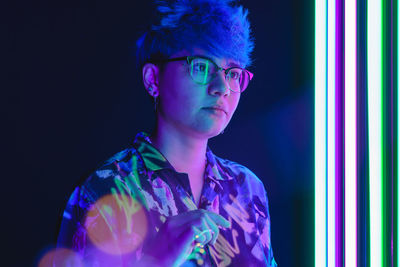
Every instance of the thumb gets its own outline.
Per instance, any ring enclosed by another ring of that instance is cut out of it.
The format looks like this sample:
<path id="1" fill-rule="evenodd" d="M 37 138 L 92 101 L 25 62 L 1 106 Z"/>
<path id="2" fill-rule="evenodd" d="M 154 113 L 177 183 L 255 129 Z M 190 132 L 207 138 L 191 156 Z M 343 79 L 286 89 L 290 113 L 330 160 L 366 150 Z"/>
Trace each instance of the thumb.
<path id="1" fill-rule="evenodd" d="M 190 228 L 185 231 L 179 236 L 178 235 L 177 242 L 179 244 L 181 244 L 180 248 L 176 251 L 174 252 L 178 254 L 176 256 L 176 260 L 173 265 L 174 266 L 179 266 L 184 263 L 189 256 L 192 252 L 194 248 L 193 246 L 194 234 L 194 230 Z"/>

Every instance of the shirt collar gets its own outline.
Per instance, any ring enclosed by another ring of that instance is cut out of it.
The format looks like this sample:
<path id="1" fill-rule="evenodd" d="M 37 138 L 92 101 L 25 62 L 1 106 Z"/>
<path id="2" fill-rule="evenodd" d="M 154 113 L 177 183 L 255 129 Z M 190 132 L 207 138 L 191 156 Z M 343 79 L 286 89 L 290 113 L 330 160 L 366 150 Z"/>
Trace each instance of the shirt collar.
<path id="1" fill-rule="evenodd" d="M 142 158 L 147 169 L 154 172 L 159 170 L 166 169 L 170 169 L 174 171 L 176 170 L 173 167 L 168 161 L 161 153 L 159 150 L 154 147 L 150 139 L 148 134 L 144 132 L 139 132 L 136 136 L 133 145 L 140 154 Z M 206 168 L 206 174 L 205 176 L 217 181 L 231 180 L 234 178 L 227 174 L 223 169 L 220 159 L 212 153 L 211 149 L 207 145 L 206 157 L 207 161 Z"/>
<path id="2" fill-rule="evenodd" d="M 154 147 L 150 139 L 148 134 L 144 132 L 139 132 L 136 136 L 133 145 L 140 154 L 143 160 L 146 167 L 149 171 L 157 171 L 163 169 L 169 169 L 174 170 L 173 166 L 169 163 L 167 159 Z"/>

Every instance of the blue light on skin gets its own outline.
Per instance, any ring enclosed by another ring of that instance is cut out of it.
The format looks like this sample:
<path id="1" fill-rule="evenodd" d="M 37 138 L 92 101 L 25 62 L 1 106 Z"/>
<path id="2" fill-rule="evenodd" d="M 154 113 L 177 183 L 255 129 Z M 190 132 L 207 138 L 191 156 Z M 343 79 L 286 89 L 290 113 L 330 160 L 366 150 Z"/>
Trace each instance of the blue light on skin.
<path id="1" fill-rule="evenodd" d="M 159 81 L 160 111 L 157 115 L 158 128 L 167 128 L 194 138 L 206 140 L 218 135 L 228 124 L 237 107 L 240 97 L 240 93 L 235 93 L 229 90 L 225 80 L 223 72 L 219 72 L 217 76 L 209 84 L 205 85 L 198 84 L 194 82 L 189 74 L 189 67 L 185 61 L 169 62 L 165 66 Z M 213 59 L 216 64 L 225 68 L 234 64 L 239 65 L 224 59 L 216 58 L 200 49 L 194 49 L 192 53 L 185 51 L 180 52 L 171 56 L 171 58 L 192 55 L 202 55 Z M 205 108 L 213 106 L 218 103 L 221 104 L 226 108 L 226 114 L 207 109 Z"/>

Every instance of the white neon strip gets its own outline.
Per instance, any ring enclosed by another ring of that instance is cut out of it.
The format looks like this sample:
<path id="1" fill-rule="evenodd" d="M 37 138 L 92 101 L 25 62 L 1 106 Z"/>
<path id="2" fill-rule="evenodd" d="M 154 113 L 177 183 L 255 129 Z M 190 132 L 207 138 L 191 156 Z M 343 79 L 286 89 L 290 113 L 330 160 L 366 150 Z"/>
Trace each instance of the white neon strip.
<path id="1" fill-rule="evenodd" d="M 368 0 L 367 12 L 367 19 L 368 75 L 368 109 L 369 155 L 369 168 L 370 174 L 369 178 L 370 198 L 370 266 L 378 267 L 382 265 L 382 182 L 382 127 L 382 70 L 382 51 L 382 33 L 381 29 L 382 25 L 382 5 L 381 0 Z"/>
<path id="2" fill-rule="evenodd" d="M 315 100 L 315 108 L 314 112 L 315 120 L 315 142 L 314 144 L 315 150 L 315 209 L 315 267 L 326 266 L 326 190 L 326 116 L 326 32 L 326 0 L 316 0 L 315 3 Z"/>
<path id="3" fill-rule="evenodd" d="M 357 231 L 356 220 L 357 208 L 356 210 L 357 196 L 356 183 L 357 179 L 356 164 L 356 105 L 356 0 L 348 0 L 344 2 L 345 4 L 345 266 L 357 266 L 357 242 Z"/>
<path id="4" fill-rule="evenodd" d="M 335 158 L 336 153 L 335 144 L 336 146 L 335 123 L 336 112 L 335 105 L 336 101 L 335 96 L 335 89 L 336 85 L 335 81 L 336 75 L 335 69 L 336 61 L 335 59 L 336 55 L 335 51 L 336 47 L 336 1 L 330 0 L 328 3 L 328 75 L 328 91 L 327 95 L 328 99 L 328 124 L 328 150 L 327 154 L 328 160 L 328 179 L 327 183 L 328 189 L 328 223 L 328 239 L 327 243 L 328 249 L 328 267 L 336 267 L 336 226 L 335 221 L 336 212 L 335 197 L 336 187 L 335 180 L 336 176 L 335 167 L 336 163 Z"/>

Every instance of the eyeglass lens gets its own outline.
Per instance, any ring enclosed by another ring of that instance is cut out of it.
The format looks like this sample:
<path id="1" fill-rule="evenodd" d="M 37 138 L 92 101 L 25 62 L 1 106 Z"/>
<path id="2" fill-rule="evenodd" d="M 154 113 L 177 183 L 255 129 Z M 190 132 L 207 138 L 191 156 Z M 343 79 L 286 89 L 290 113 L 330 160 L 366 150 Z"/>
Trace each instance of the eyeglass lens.
<path id="1" fill-rule="evenodd" d="M 212 79 L 216 77 L 218 69 L 213 62 L 204 58 L 193 58 L 190 65 L 191 65 L 190 73 L 192 78 L 195 82 L 203 85 L 209 83 Z M 238 92 L 242 92 L 247 87 L 249 80 L 249 76 L 246 71 L 240 68 L 230 68 L 226 74 L 225 79 L 229 86 L 232 91 Z"/>

